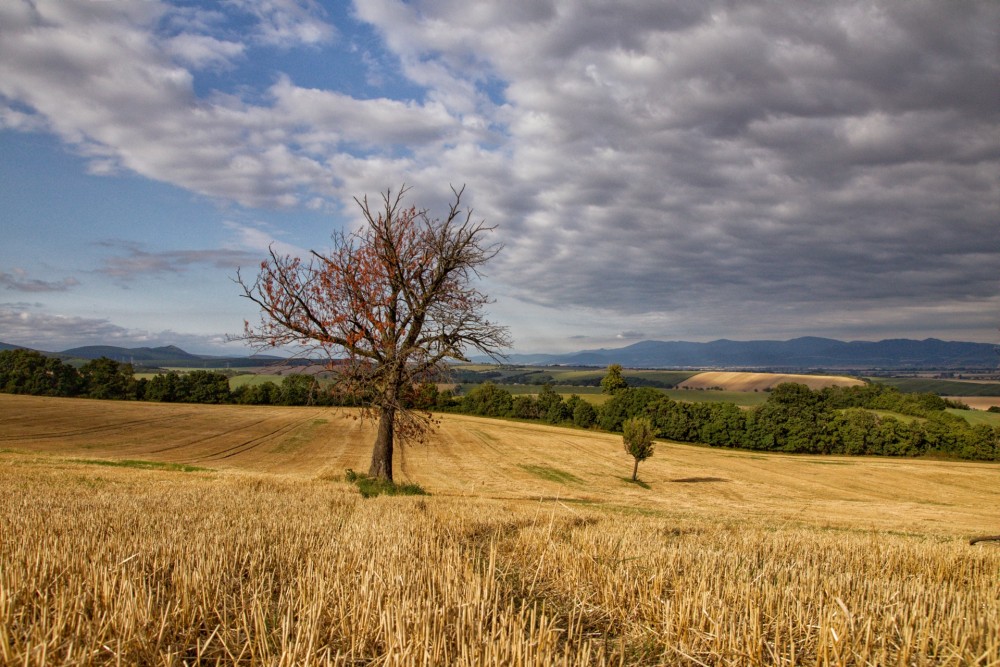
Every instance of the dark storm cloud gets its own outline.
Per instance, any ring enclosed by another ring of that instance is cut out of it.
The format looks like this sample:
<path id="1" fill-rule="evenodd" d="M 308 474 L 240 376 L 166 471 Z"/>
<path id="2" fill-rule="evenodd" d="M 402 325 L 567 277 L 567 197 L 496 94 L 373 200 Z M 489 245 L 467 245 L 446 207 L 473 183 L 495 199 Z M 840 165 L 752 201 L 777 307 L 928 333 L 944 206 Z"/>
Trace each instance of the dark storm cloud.
<path id="1" fill-rule="evenodd" d="M 1000 5 L 884 2 L 811 5 L 760 3 L 705 5 L 694 21 L 677 25 L 646 20 L 634 35 L 596 36 L 581 18 L 575 49 L 554 62 L 516 65 L 519 77 L 507 92 L 520 109 L 525 139 L 516 153 L 538 191 L 537 206 L 520 219 L 507 219 L 508 271 L 523 276 L 524 298 L 537 303 L 585 305 L 633 315 L 677 311 L 723 323 L 723 316 L 704 312 L 706 305 L 770 320 L 783 331 L 804 318 L 831 321 L 880 308 L 934 308 L 977 299 L 984 308 L 996 307 L 1000 273 L 1000 110 L 998 106 Z"/>

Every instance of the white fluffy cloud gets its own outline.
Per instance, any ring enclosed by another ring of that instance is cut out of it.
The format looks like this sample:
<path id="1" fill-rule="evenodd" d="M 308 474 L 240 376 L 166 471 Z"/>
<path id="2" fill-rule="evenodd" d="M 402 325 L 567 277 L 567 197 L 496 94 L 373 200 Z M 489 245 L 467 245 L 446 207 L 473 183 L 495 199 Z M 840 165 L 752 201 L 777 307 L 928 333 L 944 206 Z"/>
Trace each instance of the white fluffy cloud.
<path id="1" fill-rule="evenodd" d="M 244 53 L 245 44 L 204 34 L 186 32 L 158 34 L 157 27 L 174 19 L 172 6 L 155 2 L 96 3 L 89 0 L 42 0 L 32 5 L 20 1 L 5 9 L 0 24 L 0 102 L 7 101 L 3 114 L 5 127 L 27 125 L 25 108 L 35 111 L 35 127 L 45 125 L 91 160 L 91 172 L 110 173 L 124 169 L 197 192 L 250 206 L 294 206 L 317 195 L 332 197 L 337 176 L 327 160 L 350 148 L 385 148 L 389 153 L 457 140 L 467 131 L 438 105 L 379 98 L 360 100 L 337 92 L 299 88 L 285 76 L 261 92 L 257 103 L 222 93 L 199 98 L 194 91 L 194 70 L 204 67 L 224 68 Z M 290 46 L 328 40 L 334 29 L 321 20 L 317 3 L 274 0 L 266 3 L 235 3 L 258 18 L 258 33 L 267 42 Z M 198 27 L 212 28 L 211 19 L 193 23 Z"/>

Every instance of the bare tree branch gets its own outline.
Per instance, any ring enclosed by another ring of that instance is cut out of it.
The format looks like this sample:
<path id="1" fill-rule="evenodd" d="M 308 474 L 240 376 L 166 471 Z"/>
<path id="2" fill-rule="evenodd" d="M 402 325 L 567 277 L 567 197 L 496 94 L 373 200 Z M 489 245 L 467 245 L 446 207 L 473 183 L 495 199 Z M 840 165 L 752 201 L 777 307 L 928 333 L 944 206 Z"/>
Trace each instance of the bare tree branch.
<path id="1" fill-rule="evenodd" d="M 244 294 L 261 309 L 261 322 L 254 327 L 247 323 L 241 339 L 261 348 L 294 343 L 323 350 L 330 359 L 340 359 L 337 369 L 340 386 L 356 393 L 379 418 L 379 434 L 375 444 L 370 474 L 391 479 L 393 438 L 420 439 L 433 422 L 431 416 L 409 410 L 403 398 L 417 382 L 429 376 L 440 376 L 447 360 L 465 360 L 469 348 L 497 358 L 511 343 L 507 329 L 488 320 L 483 309 L 492 301 L 473 285 L 480 267 L 498 254 L 503 245 L 485 241 L 496 227 L 473 221 L 472 211 L 460 205 L 465 188 L 451 188 L 454 197 L 443 220 L 432 219 L 426 210 L 403 205 L 410 188 L 404 184 L 398 191 L 385 190 L 379 207 L 372 206 L 367 196 L 355 200 L 366 224 L 353 234 L 334 233 L 332 249 L 325 255 L 312 250 L 308 261 L 278 255 L 272 247 L 254 282 L 249 284 L 238 271 L 236 279 Z"/>

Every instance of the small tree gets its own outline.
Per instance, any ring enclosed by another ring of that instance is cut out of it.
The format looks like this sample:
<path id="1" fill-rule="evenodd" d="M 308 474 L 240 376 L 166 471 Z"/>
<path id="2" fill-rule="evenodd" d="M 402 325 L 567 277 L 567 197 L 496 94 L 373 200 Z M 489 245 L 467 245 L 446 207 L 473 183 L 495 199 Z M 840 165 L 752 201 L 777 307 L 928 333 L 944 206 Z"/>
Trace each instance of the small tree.
<path id="1" fill-rule="evenodd" d="M 565 407 L 562 397 L 555 391 L 550 382 L 546 382 L 537 396 L 536 401 L 539 417 L 551 423 L 557 423 L 562 420 Z"/>
<path id="2" fill-rule="evenodd" d="M 588 401 L 580 400 L 574 408 L 572 415 L 573 421 L 575 425 L 584 428 L 589 428 L 595 423 L 597 416 L 597 411 Z"/>
<path id="3" fill-rule="evenodd" d="M 426 210 L 402 205 L 408 189 L 404 186 L 396 193 L 384 192 L 380 209 L 370 207 L 367 197 L 356 201 L 365 220 L 361 229 L 351 234 L 335 232 L 332 251 L 324 255 L 314 251 L 307 260 L 276 254 L 273 247 L 252 284 L 236 273 L 243 295 L 261 308 L 261 322 L 255 327 L 246 322 L 242 339 L 260 348 L 291 344 L 327 354 L 342 390 L 363 400 L 367 411 L 378 417 L 378 430 L 369 471 L 370 476 L 391 480 L 394 438 L 420 438 L 431 423 L 429 414 L 413 412 L 404 400 L 414 385 L 441 374 L 445 359 L 466 360 L 466 350 L 473 349 L 495 357 L 511 344 L 506 329 L 487 320 L 483 311 L 490 299 L 472 285 L 480 267 L 497 254 L 502 246 L 484 242 L 494 227 L 472 220 L 472 210 L 461 210 L 462 190 L 453 190 L 454 199 L 444 220 L 430 218 Z"/>
<path id="4" fill-rule="evenodd" d="M 653 455 L 653 443 L 654 433 L 652 424 L 648 418 L 643 417 L 629 418 L 623 422 L 623 438 L 625 451 L 635 459 L 632 477 L 632 482 L 637 480 L 638 464 Z"/>
<path id="5" fill-rule="evenodd" d="M 622 367 L 618 364 L 612 364 L 607 367 L 607 371 L 605 376 L 601 381 L 602 392 L 606 394 L 614 394 L 619 391 L 628 387 L 627 382 L 622 374 Z"/>

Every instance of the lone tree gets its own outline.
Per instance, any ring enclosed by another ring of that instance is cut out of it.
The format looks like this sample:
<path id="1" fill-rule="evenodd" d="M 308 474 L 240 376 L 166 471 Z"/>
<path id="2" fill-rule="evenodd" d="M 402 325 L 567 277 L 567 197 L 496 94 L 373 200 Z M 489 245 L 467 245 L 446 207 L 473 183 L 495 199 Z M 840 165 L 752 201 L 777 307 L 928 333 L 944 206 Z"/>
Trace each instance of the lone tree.
<path id="1" fill-rule="evenodd" d="M 325 255 L 311 250 L 308 259 L 279 255 L 272 247 L 255 280 L 249 284 L 238 271 L 236 280 L 246 297 L 261 307 L 261 322 L 255 326 L 246 321 L 241 338 L 260 348 L 290 344 L 325 353 L 336 373 L 339 388 L 362 399 L 366 416 L 378 417 L 378 428 L 368 475 L 391 481 L 394 439 L 419 440 L 432 423 L 430 414 L 411 411 L 405 399 L 420 382 L 439 376 L 447 359 L 467 361 L 466 350 L 474 349 L 496 358 L 510 345 L 507 329 L 487 320 L 483 308 L 492 301 L 473 285 L 480 267 L 499 253 L 502 245 L 487 243 L 486 236 L 496 228 L 473 220 L 471 209 L 461 210 L 462 189 L 452 189 L 454 199 L 444 220 L 430 218 L 426 210 L 402 205 L 409 188 L 403 186 L 394 194 L 391 189 L 382 194 L 379 209 L 372 209 L 366 196 L 357 202 L 365 221 L 360 230 L 352 233 L 334 232 L 332 249 Z"/>
<path id="2" fill-rule="evenodd" d="M 628 383 L 623 376 L 622 371 L 622 366 L 618 364 L 612 364 L 607 367 L 606 375 L 601 380 L 602 393 L 609 394 L 613 394 L 628 387 Z"/>
<path id="3" fill-rule="evenodd" d="M 653 426 L 648 418 L 641 417 L 629 418 L 623 422 L 623 438 L 625 451 L 635 459 L 632 477 L 632 482 L 637 480 L 638 464 L 653 455 L 653 441 L 654 435 Z"/>

